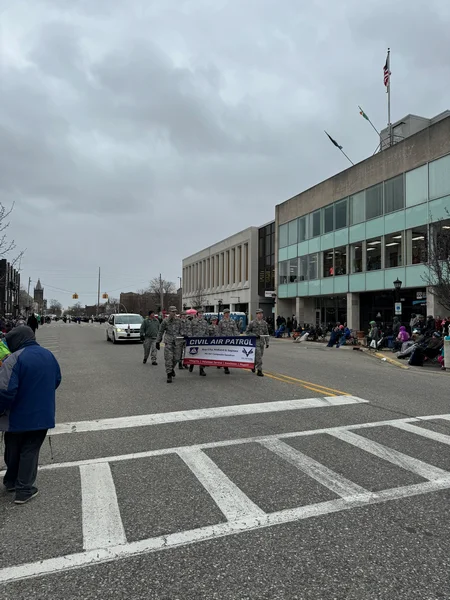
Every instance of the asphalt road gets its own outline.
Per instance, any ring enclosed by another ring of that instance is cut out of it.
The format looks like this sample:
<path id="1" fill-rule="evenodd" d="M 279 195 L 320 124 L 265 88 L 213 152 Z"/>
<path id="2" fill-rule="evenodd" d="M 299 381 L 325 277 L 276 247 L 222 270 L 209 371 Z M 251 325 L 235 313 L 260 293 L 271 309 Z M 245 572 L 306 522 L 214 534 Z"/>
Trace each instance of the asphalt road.
<path id="1" fill-rule="evenodd" d="M 41 495 L 25 506 L 15 506 L 7 492 L 0 492 L 0 599 L 20 600 L 161 599 L 169 600 L 358 599 L 450 599 L 450 427 L 449 374 L 399 369 L 349 350 L 273 340 L 264 360 L 265 378 L 235 369 L 228 377 L 219 369 L 207 369 L 207 378 L 179 370 L 172 385 L 166 384 L 161 351 L 158 366 L 143 365 L 140 344 L 107 344 L 103 325 L 60 324 L 41 327 L 37 340 L 54 352 L 62 367 L 63 383 L 57 396 L 57 427 L 43 447 L 38 482 Z"/>

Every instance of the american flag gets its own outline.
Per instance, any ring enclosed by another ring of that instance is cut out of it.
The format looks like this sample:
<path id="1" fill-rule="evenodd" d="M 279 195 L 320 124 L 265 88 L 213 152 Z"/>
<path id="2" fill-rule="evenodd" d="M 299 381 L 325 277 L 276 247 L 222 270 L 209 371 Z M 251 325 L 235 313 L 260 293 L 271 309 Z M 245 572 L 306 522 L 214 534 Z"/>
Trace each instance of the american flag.
<path id="1" fill-rule="evenodd" d="M 389 68 L 389 54 L 387 58 L 386 57 L 386 62 L 383 69 L 384 75 L 384 85 L 387 87 L 389 85 L 390 73 L 391 75 Z"/>

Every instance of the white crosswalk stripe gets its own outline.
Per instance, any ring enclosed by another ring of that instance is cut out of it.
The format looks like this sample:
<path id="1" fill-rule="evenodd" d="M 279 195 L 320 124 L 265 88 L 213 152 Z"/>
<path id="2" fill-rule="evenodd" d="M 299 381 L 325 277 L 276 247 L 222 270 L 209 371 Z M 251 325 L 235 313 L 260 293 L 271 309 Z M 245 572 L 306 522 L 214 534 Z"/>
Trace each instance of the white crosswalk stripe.
<path id="1" fill-rule="evenodd" d="M 441 419 L 448 420 L 450 415 L 433 415 L 425 417 L 401 419 L 242 439 L 230 440 L 150 451 L 145 453 L 47 465 L 40 470 L 57 472 L 61 468 L 79 468 L 81 479 L 83 551 L 44 560 L 0 568 L 0 583 L 71 569 L 216 538 L 346 510 L 429 493 L 450 488 L 450 458 L 448 463 L 448 471 L 363 436 L 364 430 L 370 428 L 372 437 L 388 428 L 412 436 L 419 442 L 442 444 L 446 452 L 450 436 L 417 426 L 415 423 Z M 189 467 L 188 473 L 200 484 L 204 494 L 218 507 L 226 521 L 214 523 L 135 541 L 127 539 L 127 530 L 116 491 L 117 480 L 113 478 L 110 465 L 129 460 L 131 472 L 137 458 L 147 458 L 177 456 Z M 268 451 L 334 494 L 335 499 L 267 513 L 227 475 L 226 468 L 221 467 L 206 453 L 210 450 L 235 449 L 239 452 L 253 445 L 262 446 Z M 318 461 L 312 456 L 291 446 L 287 441 L 310 438 L 327 433 L 336 444 L 344 442 L 355 455 L 355 462 L 359 459 L 357 454 L 376 456 L 384 464 L 396 467 L 423 479 L 422 483 L 417 483 L 373 491 L 366 489 Z"/>

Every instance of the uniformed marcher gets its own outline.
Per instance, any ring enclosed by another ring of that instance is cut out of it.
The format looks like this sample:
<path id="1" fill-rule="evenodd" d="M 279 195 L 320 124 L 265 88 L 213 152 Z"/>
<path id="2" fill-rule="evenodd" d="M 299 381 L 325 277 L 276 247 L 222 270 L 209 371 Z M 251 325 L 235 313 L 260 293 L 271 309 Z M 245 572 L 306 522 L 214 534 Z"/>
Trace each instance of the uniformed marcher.
<path id="1" fill-rule="evenodd" d="M 145 365 L 151 352 L 152 365 L 157 365 L 156 359 L 157 359 L 156 339 L 159 331 L 160 323 L 154 311 L 150 310 L 148 316 L 141 325 L 140 332 L 140 337 L 144 344 L 144 357 L 143 362 Z"/>
<path id="2" fill-rule="evenodd" d="M 219 335 L 218 317 L 215 316 L 211 318 L 211 322 L 209 325 L 209 335 L 210 337 L 214 337 Z"/>
<path id="3" fill-rule="evenodd" d="M 175 367 L 177 357 L 176 352 L 176 339 L 180 334 L 180 320 L 176 315 L 177 311 L 176 307 L 172 306 L 169 309 L 169 315 L 164 319 L 160 325 L 158 335 L 156 341 L 156 346 L 159 351 L 160 345 L 164 335 L 164 341 L 165 345 L 164 350 L 165 367 L 167 376 L 167 383 L 172 383 L 172 379 L 175 375 L 174 367 Z"/>
<path id="4" fill-rule="evenodd" d="M 179 371 L 189 367 L 183 365 L 183 353 L 186 343 L 184 339 L 183 340 L 181 336 L 186 337 L 191 336 L 192 332 L 192 321 L 187 318 L 185 311 L 182 311 L 180 316 L 180 337 L 178 337 L 176 341 L 177 359 Z"/>
<path id="5" fill-rule="evenodd" d="M 219 330 L 218 335 L 221 336 L 240 336 L 235 322 L 230 316 L 230 309 L 226 308 L 223 311 L 223 317 L 220 321 L 218 327 Z M 225 366 L 224 371 L 225 374 L 230 374 L 229 368 Z"/>
<path id="6" fill-rule="evenodd" d="M 205 318 L 203 309 L 198 309 L 197 314 L 194 318 L 192 322 L 192 337 L 209 337 L 209 324 Z M 206 376 L 204 366 L 199 366 L 199 376 Z M 192 372 L 195 366 L 190 364 L 189 371 Z"/>
<path id="7" fill-rule="evenodd" d="M 255 368 L 252 369 L 253 372 L 257 371 L 257 375 L 261 377 L 263 376 L 262 365 L 262 360 L 264 352 L 264 349 L 269 347 L 268 337 L 261 337 L 263 336 L 269 336 L 267 323 L 264 319 L 262 309 L 256 309 L 256 319 L 252 320 L 247 327 L 246 332 L 247 335 L 252 335 L 256 337 L 255 364 Z"/>

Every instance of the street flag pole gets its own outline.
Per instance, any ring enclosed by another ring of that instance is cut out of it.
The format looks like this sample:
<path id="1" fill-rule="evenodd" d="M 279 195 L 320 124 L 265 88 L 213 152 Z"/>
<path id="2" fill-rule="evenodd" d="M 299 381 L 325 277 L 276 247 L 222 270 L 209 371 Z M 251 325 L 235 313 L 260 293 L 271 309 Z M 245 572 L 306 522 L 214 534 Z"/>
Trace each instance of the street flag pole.
<path id="1" fill-rule="evenodd" d="M 330 140 L 333 144 L 333 145 L 337 147 L 352 165 L 354 165 L 353 161 L 351 160 L 343 150 L 343 147 L 336 142 L 325 130 L 324 131 Z"/>
<path id="2" fill-rule="evenodd" d="M 383 69 L 384 79 L 384 85 L 386 86 L 388 110 L 388 117 L 389 139 L 389 145 L 391 146 L 393 141 L 392 136 L 391 111 L 390 101 L 391 91 L 391 86 L 390 81 L 391 77 L 390 62 L 390 48 L 388 48 L 386 61 L 385 65 Z"/>
<path id="3" fill-rule="evenodd" d="M 373 154 L 375 154 L 381 146 L 382 141 L 381 140 L 381 134 L 376 128 L 373 123 L 368 116 L 358 104 L 358 106 L 359 110 L 362 117 L 368 121 L 377 134 L 379 139 L 379 143 L 376 149 Z"/>

